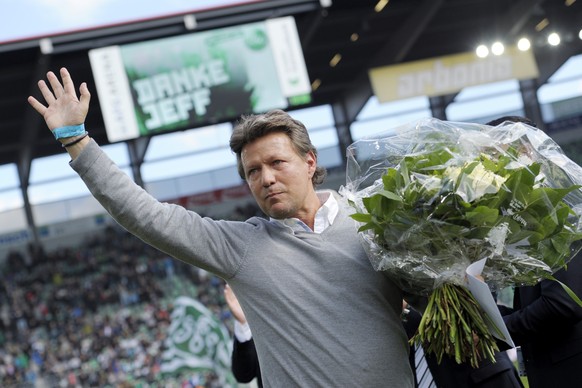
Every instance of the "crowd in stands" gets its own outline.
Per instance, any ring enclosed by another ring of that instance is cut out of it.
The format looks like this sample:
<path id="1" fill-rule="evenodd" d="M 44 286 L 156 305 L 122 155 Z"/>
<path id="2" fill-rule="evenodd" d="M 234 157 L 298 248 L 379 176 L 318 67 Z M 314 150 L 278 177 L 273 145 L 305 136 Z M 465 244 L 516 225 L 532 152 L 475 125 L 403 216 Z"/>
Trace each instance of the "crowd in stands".
<path id="1" fill-rule="evenodd" d="M 194 267 L 182 263 L 152 248 L 126 232 L 114 227 L 109 227 L 79 247 L 62 249 L 48 253 L 40 251 L 26 257 L 19 253 L 10 253 L 2 265 L 0 279 L 0 387 L 145 387 L 154 386 L 175 387 L 218 386 L 217 376 L 212 373 L 192 373 L 171 377 L 161 375 L 160 366 L 163 344 L 170 321 L 173 299 L 182 295 L 196 298 L 217 315 L 232 330 L 232 319 L 222 293 L 224 282 L 220 279 Z M 241 218 L 255 209 L 239 208 L 232 217 Z"/>

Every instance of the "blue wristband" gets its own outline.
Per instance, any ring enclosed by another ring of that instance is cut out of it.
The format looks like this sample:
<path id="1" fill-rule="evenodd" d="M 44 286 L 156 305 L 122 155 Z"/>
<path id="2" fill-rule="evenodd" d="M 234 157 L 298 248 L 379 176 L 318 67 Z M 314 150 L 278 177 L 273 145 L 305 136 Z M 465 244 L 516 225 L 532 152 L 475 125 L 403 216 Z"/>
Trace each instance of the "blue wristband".
<path id="1" fill-rule="evenodd" d="M 83 135 L 85 131 L 84 123 L 82 123 L 78 125 L 67 126 L 55 128 L 53 131 L 53 135 L 55 136 L 55 139 L 65 138 Z"/>

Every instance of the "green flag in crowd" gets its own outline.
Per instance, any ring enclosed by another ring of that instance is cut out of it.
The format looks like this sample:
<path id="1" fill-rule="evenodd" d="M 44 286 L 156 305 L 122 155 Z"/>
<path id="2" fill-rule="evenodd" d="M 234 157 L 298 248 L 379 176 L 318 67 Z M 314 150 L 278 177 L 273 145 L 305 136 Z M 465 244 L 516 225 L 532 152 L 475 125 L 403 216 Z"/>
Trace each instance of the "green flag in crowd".
<path id="1" fill-rule="evenodd" d="M 231 371 L 231 357 L 232 343 L 229 333 L 226 328 L 215 316 L 212 312 L 199 302 L 189 297 L 182 296 L 175 299 L 168 336 L 165 342 L 165 350 L 162 355 L 161 374 L 182 374 L 190 372 L 199 372 L 212 371 L 216 373 L 222 381 L 222 386 L 237 386 Z"/>

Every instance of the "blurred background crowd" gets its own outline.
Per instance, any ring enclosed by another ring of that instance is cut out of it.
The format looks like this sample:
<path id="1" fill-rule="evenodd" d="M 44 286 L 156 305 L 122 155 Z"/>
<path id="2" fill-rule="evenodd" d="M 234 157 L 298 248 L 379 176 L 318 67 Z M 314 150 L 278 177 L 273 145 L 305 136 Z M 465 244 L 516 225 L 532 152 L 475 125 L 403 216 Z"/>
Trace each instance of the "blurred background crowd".
<path id="1" fill-rule="evenodd" d="M 50 253 L 38 252 L 26 258 L 21 253 L 10 253 L 3 263 L 0 276 L 0 386 L 5 387 L 139 387 L 158 386 L 162 378 L 164 387 L 218 386 L 217 376 L 212 373 L 189 373 L 176 376 L 162 376 L 160 371 L 161 355 L 169 324 L 173 299 L 183 295 L 197 299 L 215 314 L 232 331 L 231 313 L 225 303 L 223 293 L 224 281 L 197 268 L 175 260 L 147 245 L 125 231 L 115 227 L 109 227 L 103 231 L 89 238 L 79 247 L 63 248 Z M 254 215 L 256 209 L 252 207 L 237 208 L 231 218 L 240 219 Z"/>

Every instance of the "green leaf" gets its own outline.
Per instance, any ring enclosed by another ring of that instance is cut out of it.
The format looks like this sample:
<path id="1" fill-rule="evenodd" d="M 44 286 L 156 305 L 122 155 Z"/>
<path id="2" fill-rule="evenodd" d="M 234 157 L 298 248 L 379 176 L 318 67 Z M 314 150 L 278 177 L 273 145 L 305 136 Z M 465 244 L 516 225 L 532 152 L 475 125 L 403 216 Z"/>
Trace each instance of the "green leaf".
<path id="1" fill-rule="evenodd" d="M 377 224 L 373 223 L 374 222 L 370 222 L 358 228 L 358 232 L 362 232 L 367 230 L 372 229 L 377 227 Z"/>
<path id="2" fill-rule="evenodd" d="M 403 187 L 403 180 L 402 176 L 399 171 L 393 168 L 389 168 L 386 172 L 382 177 L 383 186 L 385 190 L 393 192 L 397 192 L 401 188 Z"/>
<path id="3" fill-rule="evenodd" d="M 378 195 L 373 195 L 373 196 L 365 198 L 362 199 L 362 203 L 363 203 L 366 209 L 370 214 L 375 215 L 381 214 L 380 209 L 381 211 L 381 197 L 377 196 Z"/>
<path id="4" fill-rule="evenodd" d="M 478 206 L 472 211 L 465 212 L 465 216 L 472 226 L 483 226 L 487 225 L 492 226 L 495 224 L 498 219 L 499 215 L 498 209 L 494 209 L 484 206 Z"/>
<path id="5" fill-rule="evenodd" d="M 390 191 L 386 190 L 381 190 L 376 193 L 390 200 L 401 202 L 402 202 L 402 198 L 396 194 Z"/>
<path id="6" fill-rule="evenodd" d="M 498 164 L 487 156 L 488 155 L 481 154 L 479 158 L 480 161 L 485 168 L 487 170 L 496 173 L 498 173 L 499 169 Z"/>
<path id="7" fill-rule="evenodd" d="M 350 217 L 359 222 L 366 223 L 371 221 L 372 220 L 372 216 L 370 214 L 358 213 L 353 213 L 355 214 L 351 214 Z"/>
<path id="8" fill-rule="evenodd" d="M 576 240 L 576 235 L 572 235 L 572 233 L 564 229 L 550 238 L 552 245 L 557 252 L 562 255 L 566 256 L 570 256 L 571 252 L 570 249 L 571 244 Z"/>
<path id="9" fill-rule="evenodd" d="M 582 301 L 568 286 L 551 275 L 547 275 L 546 277 L 547 279 L 555 281 L 561 285 L 562 287 L 571 298 L 581 307 L 582 307 Z"/>

